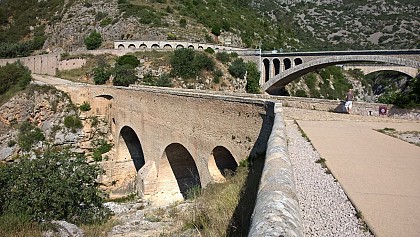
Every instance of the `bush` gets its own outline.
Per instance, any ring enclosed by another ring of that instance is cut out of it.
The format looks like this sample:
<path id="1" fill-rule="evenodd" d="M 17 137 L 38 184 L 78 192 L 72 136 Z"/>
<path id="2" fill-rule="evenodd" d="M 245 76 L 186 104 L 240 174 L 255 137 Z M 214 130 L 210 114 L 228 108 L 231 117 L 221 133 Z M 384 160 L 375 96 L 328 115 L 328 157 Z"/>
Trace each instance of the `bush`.
<path id="1" fill-rule="evenodd" d="M 129 86 L 129 85 L 134 83 L 137 79 L 133 66 L 128 64 L 123 64 L 125 65 L 116 65 L 113 72 L 114 76 L 113 84 L 117 86 Z"/>
<path id="2" fill-rule="evenodd" d="M 19 146 L 25 151 L 27 152 L 31 150 L 32 146 L 40 141 L 44 141 L 45 137 L 41 129 L 26 121 L 21 124 L 19 128 L 18 141 Z"/>
<path id="3" fill-rule="evenodd" d="M 0 214 L 5 215 L 10 214 L 20 216 L 26 216 L 32 221 L 66 220 L 72 223 L 78 224 L 83 223 L 100 223 L 108 218 L 110 211 L 103 206 L 104 197 L 104 193 L 98 189 L 99 184 L 95 181 L 100 173 L 100 168 L 96 165 L 87 163 L 86 159 L 83 155 L 69 152 L 70 151 L 54 152 L 50 150 L 45 152 L 43 156 L 39 156 L 35 159 L 22 159 L 19 163 L 15 163 L 8 165 L 0 166 Z"/>
<path id="4" fill-rule="evenodd" d="M 96 141 L 95 144 L 96 148 L 94 150 L 92 155 L 93 159 L 93 160 L 97 162 L 102 161 L 102 154 L 106 153 L 110 151 L 112 147 L 112 144 L 109 143 L 103 139 Z"/>
<path id="5" fill-rule="evenodd" d="M 295 96 L 300 97 L 307 97 L 307 95 L 305 91 L 301 89 L 300 89 L 296 91 Z"/>
<path id="6" fill-rule="evenodd" d="M 133 67 L 134 68 L 138 67 L 140 65 L 140 61 L 138 60 L 136 56 L 132 55 L 124 55 L 122 56 L 117 58 L 116 61 L 117 65 L 129 65 Z"/>
<path id="7" fill-rule="evenodd" d="M 0 95 L 4 94 L 8 91 L 12 89 L 18 91 L 23 90 L 30 82 L 32 78 L 31 73 L 28 68 L 24 66 L 18 61 L 11 64 L 7 64 L 4 66 L 0 67 Z"/>
<path id="8" fill-rule="evenodd" d="M 91 108 L 90 104 L 86 101 L 84 101 L 82 105 L 80 105 L 79 109 L 82 111 L 87 111 L 91 110 Z"/>
<path id="9" fill-rule="evenodd" d="M 210 47 L 207 48 L 203 51 L 210 54 L 214 54 L 215 51 Z"/>
<path id="10" fill-rule="evenodd" d="M 180 19 L 179 23 L 180 27 L 185 28 L 186 28 L 187 24 L 187 23 L 186 19 L 182 18 L 183 19 Z"/>
<path id="11" fill-rule="evenodd" d="M 202 53 L 197 53 L 194 58 L 193 63 L 193 67 L 198 71 L 203 70 L 212 71 L 214 68 L 215 64 L 213 60 L 213 59 Z"/>
<path id="12" fill-rule="evenodd" d="M 191 49 L 177 49 L 172 56 L 170 62 L 172 67 L 171 74 L 175 76 L 178 76 L 184 78 L 191 78 L 197 75 L 197 73 L 192 66 L 191 66 L 195 56 L 195 51 Z"/>
<path id="13" fill-rule="evenodd" d="M 239 78 L 243 79 L 246 73 L 247 67 L 246 69 L 246 65 L 244 62 L 242 58 L 237 58 L 229 67 L 229 73 L 233 76 L 237 78 Z"/>
<path id="14" fill-rule="evenodd" d="M 103 39 L 102 41 L 102 37 L 100 33 L 96 31 L 92 31 L 84 40 L 84 42 L 88 50 L 93 50 L 98 48 L 101 46 Z"/>
<path id="15" fill-rule="evenodd" d="M 260 84 L 259 86 L 260 73 L 257 68 L 256 64 L 252 62 L 248 62 L 246 65 L 247 73 L 247 79 L 246 90 L 248 93 L 252 93 L 256 94 L 260 93 Z"/>
<path id="16" fill-rule="evenodd" d="M 65 117 L 64 122 L 65 127 L 72 129 L 74 131 L 83 127 L 83 125 L 81 121 L 78 117 L 71 115 Z"/>
<path id="17" fill-rule="evenodd" d="M 230 55 L 226 52 L 220 52 L 216 53 L 216 59 L 225 64 L 229 62 L 230 60 Z"/>
<path id="18" fill-rule="evenodd" d="M 100 85 L 105 84 L 108 80 L 111 74 L 107 67 L 97 67 L 93 69 L 93 78 L 94 82 L 96 85 Z"/>

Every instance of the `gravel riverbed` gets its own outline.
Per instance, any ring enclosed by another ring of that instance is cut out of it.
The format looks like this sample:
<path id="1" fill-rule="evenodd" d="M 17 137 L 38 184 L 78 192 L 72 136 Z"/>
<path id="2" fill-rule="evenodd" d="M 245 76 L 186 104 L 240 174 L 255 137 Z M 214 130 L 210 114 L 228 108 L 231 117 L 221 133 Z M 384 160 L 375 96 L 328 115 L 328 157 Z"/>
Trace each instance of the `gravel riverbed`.
<path id="1" fill-rule="evenodd" d="M 293 120 L 286 120 L 286 131 L 288 139 L 288 146 L 290 159 L 292 164 L 294 173 L 298 198 L 301 209 L 303 229 L 305 236 L 332 236 L 336 237 L 341 236 L 351 236 L 355 237 L 362 236 L 373 236 L 365 227 L 363 222 L 356 217 L 356 211 L 339 184 L 331 174 L 328 174 L 327 169 L 322 167 L 320 163 L 316 163 L 320 156 L 310 143 L 304 138 Z"/>

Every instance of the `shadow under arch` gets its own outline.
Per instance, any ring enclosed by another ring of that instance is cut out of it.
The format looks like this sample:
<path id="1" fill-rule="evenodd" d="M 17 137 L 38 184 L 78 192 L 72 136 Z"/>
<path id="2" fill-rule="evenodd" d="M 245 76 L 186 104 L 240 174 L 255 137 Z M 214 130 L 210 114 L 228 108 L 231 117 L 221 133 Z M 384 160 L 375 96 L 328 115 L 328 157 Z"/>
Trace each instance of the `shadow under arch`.
<path id="1" fill-rule="evenodd" d="M 218 146 L 213 149 L 213 150 L 209 159 L 208 163 L 208 167 L 211 175 L 216 183 L 225 181 L 226 176 L 230 175 L 235 173 L 238 166 L 238 164 L 229 150 L 222 146 Z"/>
<path id="2" fill-rule="evenodd" d="M 137 135 L 133 129 L 127 126 L 124 126 L 120 131 L 120 137 L 118 146 L 119 154 L 118 152 L 119 160 L 124 160 L 129 156 L 133 162 L 136 172 L 137 172 L 145 165 L 145 161 L 142 147 L 139 139 Z"/>
<path id="3" fill-rule="evenodd" d="M 166 147 L 161 159 L 158 170 L 158 192 L 180 192 L 180 193 L 184 199 L 187 197 L 187 192 L 192 188 L 197 187 L 197 186 L 201 188 L 201 182 L 199 173 L 197 167 L 193 158 L 189 151 L 182 145 L 178 143 L 172 143 Z"/>

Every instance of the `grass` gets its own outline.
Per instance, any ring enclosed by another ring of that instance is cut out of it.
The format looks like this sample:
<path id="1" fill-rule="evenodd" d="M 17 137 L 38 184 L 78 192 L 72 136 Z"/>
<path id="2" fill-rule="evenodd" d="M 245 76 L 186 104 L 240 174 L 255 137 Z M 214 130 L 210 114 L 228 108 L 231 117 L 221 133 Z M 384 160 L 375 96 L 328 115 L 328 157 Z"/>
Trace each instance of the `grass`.
<path id="1" fill-rule="evenodd" d="M 245 187 L 246 180 L 248 175 L 248 167 L 238 167 L 235 175 L 226 177 L 226 181 L 222 183 L 209 184 L 206 188 L 202 189 L 198 197 L 196 190 L 193 190 L 194 195 L 190 195 L 196 198 L 190 201 L 191 207 L 188 208 L 189 212 L 185 212 L 185 210 L 169 211 L 171 218 L 178 220 L 180 227 L 174 234 L 181 233 L 186 230 L 191 229 L 197 231 L 204 236 L 227 236 L 229 228 L 231 228 L 231 223 L 233 216 Z"/>
<path id="2" fill-rule="evenodd" d="M 115 226 L 119 224 L 119 223 L 114 220 L 111 219 L 106 222 L 101 224 L 87 225 L 82 225 L 79 227 L 83 230 L 84 236 L 93 237 L 105 237 L 109 236 L 108 234 L 112 229 Z"/>
<path id="3" fill-rule="evenodd" d="M 9 214 L 8 215 L 4 215 L 0 216 L 0 236 L 27 237 L 25 236 L 37 237 L 41 237 L 42 235 L 42 231 L 43 229 L 41 225 L 35 222 L 29 222 L 31 221 L 27 218 L 28 217 Z"/>

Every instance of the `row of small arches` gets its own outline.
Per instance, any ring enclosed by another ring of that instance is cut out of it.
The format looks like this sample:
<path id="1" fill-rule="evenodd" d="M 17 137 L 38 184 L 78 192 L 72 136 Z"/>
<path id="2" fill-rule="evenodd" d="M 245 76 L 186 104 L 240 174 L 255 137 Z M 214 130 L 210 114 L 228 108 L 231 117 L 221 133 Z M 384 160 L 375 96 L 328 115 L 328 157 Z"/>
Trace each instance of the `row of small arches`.
<path id="1" fill-rule="evenodd" d="M 289 58 L 285 58 L 281 60 L 277 58 L 275 58 L 271 60 L 272 64 L 271 64 L 269 59 L 265 58 L 264 60 L 263 58 L 264 76 L 265 81 L 266 83 L 269 79 L 283 71 L 287 70 L 295 66 L 299 65 L 303 63 L 303 60 L 300 58 L 294 58 L 293 60 Z"/>
<path id="2" fill-rule="evenodd" d="M 185 49 L 183 48 L 193 49 L 204 50 L 204 47 L 202 46 L 198 46 L 197 48 L 192 45 L 185 46 L 180 44 L 174 46 L 170 44 L 166 44 L 162 47 L 158 44 L 152 44 L 150 47 L 152 49 L 174 49 Z M 146 49 L 150 48 L 145 44 L 141 44 L 138 46 L 137 46 L 134 44 L 130 44 L 127 46 L 123 44 L 119 44 L 118 47 L 119 50 L 123 50 L 127 48 L 126 47 L 129 49 Z M 219 48 L 215 47 L 217 48 L 206 47 L 217 51 Z"/>

